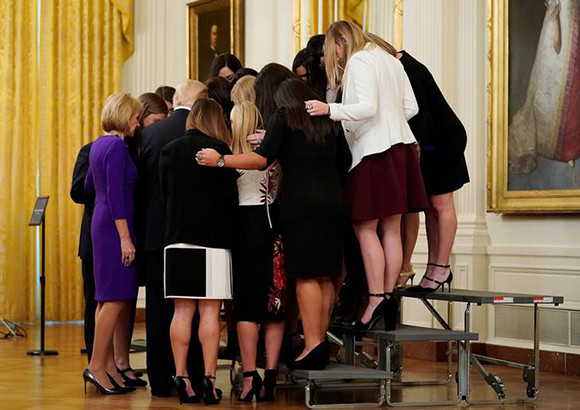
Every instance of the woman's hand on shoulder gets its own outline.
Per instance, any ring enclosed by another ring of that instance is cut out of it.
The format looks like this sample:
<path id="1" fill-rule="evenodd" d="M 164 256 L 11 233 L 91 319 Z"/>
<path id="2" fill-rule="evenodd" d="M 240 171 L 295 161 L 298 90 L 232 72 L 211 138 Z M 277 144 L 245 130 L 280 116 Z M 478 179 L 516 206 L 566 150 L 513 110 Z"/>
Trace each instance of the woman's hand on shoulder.
<path id="1" fill-rule="evenodd" d="M 247 136 L 247 141 L 253 146 L 258 146 L 262 143 L 266 131 L 264 130 L 256 130 L 256 133 Z"/>
<path id="2" fill-rule="evenodd" d="M 320 101 L 314 100 L 308 100 L 310 101 L 305 101 L 305 107 L 307 111 L 310 116 L 320 116 L 329 115 L 330 113 L 328 104 Z"/>
<path id="3" fill-rule="evenodd" d="M 199 165 L 204 166 L 208 166 L 213 167 L 217 166 L 217 161 L 221 155 L 215 150 L 210 148 L 204 148 L 196 153 L 195 159 Z"/>

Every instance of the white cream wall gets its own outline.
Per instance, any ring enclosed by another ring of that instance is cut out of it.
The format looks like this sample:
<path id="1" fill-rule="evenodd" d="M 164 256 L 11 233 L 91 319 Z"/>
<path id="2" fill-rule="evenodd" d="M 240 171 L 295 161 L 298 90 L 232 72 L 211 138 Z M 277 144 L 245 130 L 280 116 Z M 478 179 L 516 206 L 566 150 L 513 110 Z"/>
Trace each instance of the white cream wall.
<path id="1" fill-rule="evenodd" d="M 486 0 L 404 0 L 404 48 L 429 67 L 450 103 L 466 127 L 469 139 L 466 154 L 472 182 L 456 194 L 459 224 L 453 259 L 456 287 L 565 295 L 566 302 L 563 308 L 580 310 L 580 218 L 576 216 L 501 216 L 485 213 L 486 171 L 486 85 L 487 27 Z M 186 77 L 186 27 L 185 0 L 135 0 L 135 53 L 126 64 L 123 75 L 123 88 L 137 95 L 163 84 L 176 85 Z M 245 19 L 245 64 L 259 70 L 264 65 L 273 61 L 289 66 L 293 57 L 293 0 L 246 0 Z M 492 308 L 473 307 L 473 328 L 481 334 L 481 340 L 496 343 L 526 346 L 525 342 L 498 339 L 494 335 L 494 317 Z M 405 301 L 404 320 L 408 323 L 435 325 L 434 321 L 421 305 Z M 425 238 L 423 229 L 414 261 L 418 273 L 423 271 L 426 260 Z M 452 323 L 456 326 L 462 326 L 463 305 L 455 304 Z M 382 20 L 375 15 L 370 24 L 375 27 Z M 555 346 L 542 346 L 549 349 L 579 351 Z"/>
<path id="2" fill-rule="evenodd" d="M 186 26 L 187 22 L 186 5 L 192 0 L 134 0 L 135 32 L 135 51 L 125 64 L 123 75 L 123 89 L 135 95 L 154 90 L 158 85 L 168 85 L 175 86 L 186 78 Z M 259 70 L 267 63 L 276 62 L 291 67 L 293 56 L 293 38 L 292 34 L 293 12 L 293 0 L 245 0 L 245 54 L 244 65 Z"/>
<path id="3" fill-rule="evenodd" d="M 466 127 L 468 134 L 468 143 L 466 154 L 472 182 L 456 194 L 459 225 L 453 259 L 456 287 L 518 292 L 563 295 L 566 302 L 560 309 L 580 310 L 580 215 L 506 216 L 485 213 L 487 124 L 486 99 L 487 17 L 486 0 L 404 0 L 404 48 L 429 67 L 450 103 Z M 490 343 L 527 347 L 531 343 L 495 337 L 494 308 L 474 307 L 473 328 L 480 333 L 481 339 Z M 420 304 L 406 302 L 405 318 L 406 323 L 433 324 L 433 319 Z M 426 260 L 425 239 L 422 234 L 414 262 L 420 269 Z M 462 325 L 462 305 L 455 305 L 452 319 L 456 327 Z M 550 350 L 579 352 L 580 349 L 545 344 L 541 347 Z"/>

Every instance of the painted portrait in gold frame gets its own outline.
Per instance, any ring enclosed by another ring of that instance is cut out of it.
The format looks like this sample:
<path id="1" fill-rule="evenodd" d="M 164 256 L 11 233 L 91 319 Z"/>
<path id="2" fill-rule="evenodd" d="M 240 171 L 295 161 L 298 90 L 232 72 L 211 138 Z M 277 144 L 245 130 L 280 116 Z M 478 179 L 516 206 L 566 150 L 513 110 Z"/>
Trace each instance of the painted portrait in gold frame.
<path id="1" fill-rule="evenodd" d="M 580 211 L 580 2 L 573 0 L 489 0 L 488 111 L 488 211 L 502 213 L 563 213 Z"/>
<path id="2" fill-rule="evenodd" d="M 243 64 L 244 52 L 244 0 L 198 0 L 187 4 L 188 31 L 187 58 L 187 71 L 190 79 L 195 79 L 203 82 L 207 79 L 211 62 L 216 55 L 223 53 L 230 53 L 236 55 Z"/>

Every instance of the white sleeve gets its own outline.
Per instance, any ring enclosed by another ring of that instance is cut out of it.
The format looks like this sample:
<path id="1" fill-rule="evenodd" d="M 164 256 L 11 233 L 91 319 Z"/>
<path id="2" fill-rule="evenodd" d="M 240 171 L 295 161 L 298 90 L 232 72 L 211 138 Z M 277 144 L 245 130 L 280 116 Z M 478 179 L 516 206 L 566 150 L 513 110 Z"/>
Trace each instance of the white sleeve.
<path id="1" fill-rule="evenodd" d="M 378 84 L 377 67 L 374 67 L 362 57 L 355 55 L 350 60 L 348 64 L 348 73 L 349 79 L 347 79 L 348 92 L 355 92 L 359 102 L 354 104 L 347 104 L 335 103 L 329 104 L 330 114 L 330 118 L 335 121 L 343 120 L 352 121 L 359 121 L 368 119 L 376 115 L 378 107 Z"/>
<path id="2" fill-rule="evenodd" d="M 403 68 L 404 84 L 404 89 L 403 108 L 405 117 L 407 121 L 416 115 L 419 111 L 418 104 L 413 90 L 409 79 L 406 73 Z"/>

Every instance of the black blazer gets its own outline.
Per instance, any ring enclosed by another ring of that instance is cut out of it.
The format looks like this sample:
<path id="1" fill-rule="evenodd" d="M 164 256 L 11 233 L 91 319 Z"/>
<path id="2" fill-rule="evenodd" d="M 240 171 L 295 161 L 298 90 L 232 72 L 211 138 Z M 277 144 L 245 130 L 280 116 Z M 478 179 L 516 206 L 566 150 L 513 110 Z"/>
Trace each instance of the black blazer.
<path id="1" fill-rule="evenodd" d="M 160 169 L 159 164 L 160 155 L 164 146 L 185 134 L 185 126 L 189 111 L 185 109 L 179 109 L 174 111 L 170 117 L 149 126 L 141 131 L 141 155 L 139 161 L 140 188 L 137 200 L 143 204 L 143 243 L 142 250 L 147 251 L 157 251 L 163 249 L 163 227 L 165 219 L 165 204 L 163 199 L 159 182 Z"/>
<path id="2" fill-rule="evenodd" d="M 78 154 L 74 167 L 70 193 L 71 199 L 76 203 L 84 205 L 84 210 L 80 234 L 78 255 L 83 261 L 88 262 L 92 261 L 92 257 L 93 253 L 92 248 L 91 229 L 91 225 L 94 207 L 95 195 L 90 193 L 85 193 L 85 180 L 89 165 L 89 155 L 92 144 L 92 142 L 82 147 Z"/>
<path id="3" fill-rule="evenodd" d="M 176 243 L 185 243 L 214 248 L 230 249 L 233 242 L 234 220 L 238 204 L 237 173 L 236 169 L 204 167 L 197 164 L 193 156 L 202 148 L 213 148 L 221 154 L 231 154 L 229 147 L 224 143 L 214 138 L 207 136 L 198 130 L 189 130 L 186 135 L 167 145 L 163 150 L 161 156 L 161 183 L 166 202 L 165 245 Z"/>

